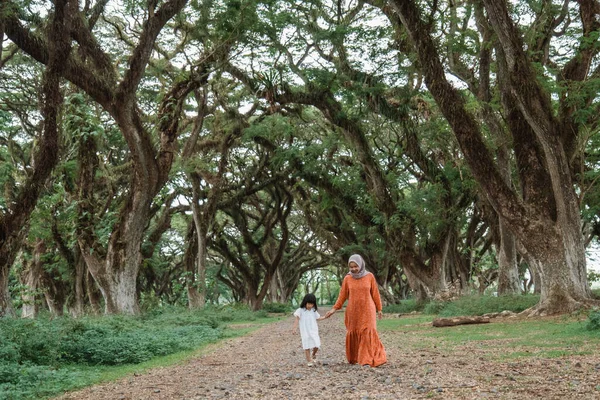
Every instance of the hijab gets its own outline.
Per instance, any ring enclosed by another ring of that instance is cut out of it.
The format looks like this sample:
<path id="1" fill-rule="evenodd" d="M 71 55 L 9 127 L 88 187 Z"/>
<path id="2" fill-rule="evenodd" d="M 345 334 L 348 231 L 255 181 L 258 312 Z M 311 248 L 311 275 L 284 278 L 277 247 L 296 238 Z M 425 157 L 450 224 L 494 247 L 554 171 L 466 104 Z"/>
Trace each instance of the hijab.
<path id="1" fill-rule="evenodd" d="M 348 265 L 352 262 L 356 263 L 359 267 L 359 272 L 355 273 L 349 272 L 347 273 L 356 279 L 359 279 L 363 277 L 368 273 L 365 268 L 365 264 L 364 260 L 361 255 L 355 254 L 350 257 L 348 261 Z"/>

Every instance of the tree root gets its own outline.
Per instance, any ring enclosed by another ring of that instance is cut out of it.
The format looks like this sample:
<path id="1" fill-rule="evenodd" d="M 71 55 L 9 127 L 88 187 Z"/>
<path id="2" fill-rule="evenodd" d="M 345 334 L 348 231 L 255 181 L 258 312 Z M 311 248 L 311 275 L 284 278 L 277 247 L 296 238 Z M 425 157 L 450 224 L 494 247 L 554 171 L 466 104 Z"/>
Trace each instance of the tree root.
<path id="1" fill-rule="evenodd" d="M 592 307 L 600 305 L 600 300 L 588 299 L 576 300 L 571 297 L 567 298 L 564 298 L 560 301 L 549 299 L 539 303 L 536 305 L 519 313 L 519 316 L 526 317 L 541 317 L 555 315 L 571 314 L 592 308 Z"/>

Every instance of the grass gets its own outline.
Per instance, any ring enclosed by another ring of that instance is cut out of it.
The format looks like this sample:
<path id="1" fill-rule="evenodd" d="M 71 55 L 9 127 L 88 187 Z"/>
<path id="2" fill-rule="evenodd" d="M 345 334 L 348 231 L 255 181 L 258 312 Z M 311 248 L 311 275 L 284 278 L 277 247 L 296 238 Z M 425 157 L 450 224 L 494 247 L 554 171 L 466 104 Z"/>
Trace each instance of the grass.
<path id="1" fill-rule="evenodd" d="M 475 350 L 488 360 L 503 361 L 530 357 L 553 358 L 568 355 L 584 355 L 597 353 L 597 344 L 600 337 L 600 332 L 587 329 L 586 322 L 576 317 L 553 317 L 534 319 L 511 319 L 493 320 L 488 324 L 462 325 L 444 328 L 434 328 L 431 323 L 435 316 L 419 315 L 407 317 L 384 319 L 378 323 L 378 329 L 382 332 L 401 332 L 401 335 L 391 335 L 390 340 L 399 342 L 393 344 L 405 349 L 411 349 L 416 351 L 433 349 L 447 355 L 459 355 L 471 350 Z"/>

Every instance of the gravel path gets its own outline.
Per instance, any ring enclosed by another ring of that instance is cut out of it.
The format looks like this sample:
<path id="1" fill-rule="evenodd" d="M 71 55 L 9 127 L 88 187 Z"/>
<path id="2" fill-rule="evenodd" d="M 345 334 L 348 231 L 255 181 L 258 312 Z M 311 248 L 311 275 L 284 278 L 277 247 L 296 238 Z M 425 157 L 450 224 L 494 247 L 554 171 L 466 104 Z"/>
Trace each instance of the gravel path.
<path id="1" fill-rule="evenodd" d="M 309 368 L 306 364 L 299 337 L 291 334 L 293 317 L 267 325 L 247 336 L 227 340 L 211 347 L 205 355 L 174 366 L 154 369 L 148 372 L 63 395 L 60 400 L 100 400 L 269 399 L 432 399 L 600 399 L 600 360 L 597 355 L 554 359 L 527 358 L 512 362 L 501 363 L 489 361 L 485 349 L 479 344 L 469 349 L 467 343 L 461 356 L 443 353 L 434 347 L 402 352 L 403 343 L 411 342 L 406 348 L 419 348 L 419 332 L 385 332 L 380 334 L 388 355 L 388 363 L 378 368 L 361 367 L 347 364 L 344 353 L 344 336 L 343 313 L 337 313 L 333 318 L 319 322 L 322 350 L 319 355 L 320 364 Z"/>

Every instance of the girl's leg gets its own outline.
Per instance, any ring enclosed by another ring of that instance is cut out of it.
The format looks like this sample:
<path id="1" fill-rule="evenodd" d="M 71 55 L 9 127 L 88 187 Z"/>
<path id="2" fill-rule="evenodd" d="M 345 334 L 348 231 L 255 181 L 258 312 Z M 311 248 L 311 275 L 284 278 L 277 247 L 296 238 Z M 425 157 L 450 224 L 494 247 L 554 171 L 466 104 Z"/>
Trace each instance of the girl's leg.
<path id="1" fill-rule="evenodd" d="M 314 360 L 316 357 L 316 355 L 319 349 L 320 348 L 316 347 L 312 349 L 312 359 Z"/>
<path id="2" fill-rule="evenodd" d="M 310 349 L 306 349 L 305 352 L 305 354 L 307 362 L 311 363 L 312 362 L 311 351 Z"/>

